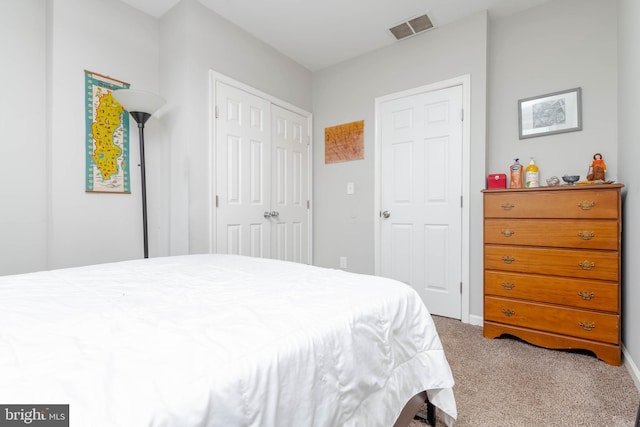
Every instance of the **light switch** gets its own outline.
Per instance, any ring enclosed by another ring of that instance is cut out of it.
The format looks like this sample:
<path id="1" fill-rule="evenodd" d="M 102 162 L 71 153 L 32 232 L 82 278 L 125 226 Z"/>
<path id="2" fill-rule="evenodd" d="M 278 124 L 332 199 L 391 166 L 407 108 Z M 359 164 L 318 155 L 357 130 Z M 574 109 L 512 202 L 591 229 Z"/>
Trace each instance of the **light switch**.
<path id="1" fill-rule="evenodd" d="M 348 182 L 347 185 L 347 194 L 351 195 L 355 193 L 355 186 L 353 182 Z"/>

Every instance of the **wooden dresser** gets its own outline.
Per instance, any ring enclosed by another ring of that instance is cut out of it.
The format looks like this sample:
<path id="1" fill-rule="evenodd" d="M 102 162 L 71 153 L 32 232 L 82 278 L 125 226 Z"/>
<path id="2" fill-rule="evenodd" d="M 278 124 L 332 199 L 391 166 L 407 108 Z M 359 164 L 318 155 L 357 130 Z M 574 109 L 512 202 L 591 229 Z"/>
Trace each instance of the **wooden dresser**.
<path id="1" fill-rule="evenodd" d="M 504 189 L 483 191 L 484 203 L 484 336 L 491 339 L 506 333 L 539 346 L 557 349 L 583 349 L 592 351 L 599 358 L 611 365 L 621 365 L 620 328 L 621 192 L 622 184 L 603 184 L 548 187 L 533 189 Z"/>

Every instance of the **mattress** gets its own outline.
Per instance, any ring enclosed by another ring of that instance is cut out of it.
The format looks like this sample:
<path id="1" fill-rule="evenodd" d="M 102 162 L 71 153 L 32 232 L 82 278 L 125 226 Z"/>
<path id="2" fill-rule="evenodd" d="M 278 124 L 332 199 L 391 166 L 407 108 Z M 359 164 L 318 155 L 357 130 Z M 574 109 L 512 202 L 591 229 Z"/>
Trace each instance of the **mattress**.
<path id="1" fill-rule="evenodd" d="M 450 425 L 456 417 L 452 375 L 432 319 L 417 293 L 407 285 L 390 279 L 288 262 L 238 256 L 206 254 L 145 259 L 0 277 L 0 404 L 68 404 L 70 426 L 227 426 L 367 426 L 391 427 L 404 404 L 416 393 L 427 389 L 430 401 L 440 408 L 443 419 Z"/>

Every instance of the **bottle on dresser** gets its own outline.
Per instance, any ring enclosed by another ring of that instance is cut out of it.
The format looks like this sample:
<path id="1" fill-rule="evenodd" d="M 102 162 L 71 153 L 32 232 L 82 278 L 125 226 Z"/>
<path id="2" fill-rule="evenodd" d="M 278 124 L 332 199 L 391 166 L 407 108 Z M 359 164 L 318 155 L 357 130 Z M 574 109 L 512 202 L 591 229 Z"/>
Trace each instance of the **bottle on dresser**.
<path id="1" fill-rule="evenodd" d="M 523 168 L 519 161 L 516 157 L 514 164 L 510 165 L 509 169 L 510 171 L 510 183 L 509 188 L 523 188 Z"/>

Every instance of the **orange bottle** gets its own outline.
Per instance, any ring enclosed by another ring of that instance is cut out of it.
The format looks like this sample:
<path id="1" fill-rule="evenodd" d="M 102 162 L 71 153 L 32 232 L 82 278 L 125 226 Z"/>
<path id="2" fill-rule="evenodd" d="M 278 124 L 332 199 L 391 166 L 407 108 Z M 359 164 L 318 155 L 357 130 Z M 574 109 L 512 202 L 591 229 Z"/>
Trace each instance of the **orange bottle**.
<path id="1" fill-rule="evenodd" d="M 510 188 L 523 188 L 523 168 L 519 161 L 517 157 L 514 164 L 510 165 L 509 170 L 510 168 Z"/>

